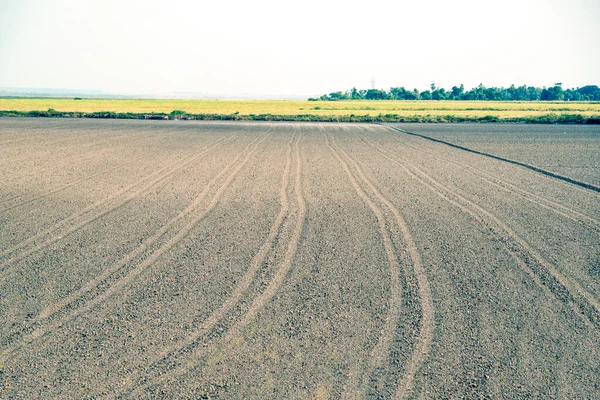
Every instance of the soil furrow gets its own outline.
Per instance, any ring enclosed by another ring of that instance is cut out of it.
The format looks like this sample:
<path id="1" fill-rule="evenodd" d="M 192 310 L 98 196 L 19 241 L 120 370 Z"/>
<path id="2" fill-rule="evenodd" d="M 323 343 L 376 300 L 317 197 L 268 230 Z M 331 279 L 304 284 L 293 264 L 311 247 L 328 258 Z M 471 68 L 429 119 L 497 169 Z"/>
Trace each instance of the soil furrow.
<path id="1" fill-rule="evenodd" d="M 399 132 L 383 124 L 247 121 L 166 121 L 0 118 L 0 142 L 20 142 L 0 149 L 0 398 L 251 398 L 270 399 L 345 398 L 598 398 L 600 394 L 600 193 L 513 164 Z M 535 166 L 598 186 L 595 173 L 600 155 L 600 130 L 596 126 L 491 124 L 390 125 Z"/>
<path id="2" fill-rule="evenodd" d="M 513 254 L 528 253 L 536 263 L 527 263 L 528 256 L 520 256 L 531 269 L 538 274 L 542 274 L 541 279 L 552 291 L 554 296 L 563 302 L 571 303 L 583 312 L 593 325 L 600 327 L 600 302 L 576 282 L 571 280 L 548 262 L 513 230 L 493 214 L 441 184 L 415 166 L 405 160 L 400 161 L 367 138 L 362 136 L 365 141 L 370 144 L 389 160 L 394 162 L 400 166 L 412 176 L 422 183 L 423 181 L 408 169 L 404 164 L 409 165 L 418 174 L 433 185 L 428 187 L 446 199 L 453 197 L 458 200 L 451 202 L 478 220 L 490 223 L 498 228 L 494 231 L 499 234 L 498 230 L 507 235 L 503 240 L 509 251 Z"/>
<path id="3" fill-rule="evenodd" d="M 407 366 L 403 377 L 400 382 L 396 396 L 398 398 L 404 398 L 412 391 L 414 378 L 416 374 L 426 358 L 433 339 L 433 334 L 435 327 L 435 312 L 430 289 L 430 284 L 421 261 L 421 257 L 408 226 L 399 211 L 372 183 L 366 176 L 358 163 L 341 150 L 344 155 L 352 162 L 360 177 L 369 187 L 379 200 L 391 211 L 395 218 L 396 222 L 402 233 L 402 239 L 410 256 L 411 261 L 418 285 L 418 290 L 422 316 L 421 315 L 419 334 L 411 359 Z M 401 271 L 397 270 L 398 276 Z"/>
<path id="4" fill-rule="evenodd" d="M 385 125 L 394 130 L 407 134 L 420 137 L 428 140 L 469 152 L 498 160 L 525 168 L 534 171 L 551 178 L 569 183 L 595 192 L 600 193 L 600 187 L 584 182 L 548 171 L 529 164 L 513 160 L 472 149 L 428 136 L 402 130 L 391 126 Z"/>
<path id="5" fill-rule="evenodd" d="M 269 252 L 273 247 L 274 241 L 289 213 L 289 207 L 287 195 L 287 189 L 289 185 L 291 164 L 292 162 L 292 144 L 297 135 L 293 135 L 287 145 L 286 158 L 286 162 L 283 173 L 280 191 L 280 210 L 271 226 L 268 237 L 252 260 L 251 266 L 234 288 L 230 297 L 225 300 L 220 308 L 209 316 L 200 326 L 200 327 L 177 344 L 165 348 L 151 363 L 153 365 L 172 357 L 177 357 L 179 352 L 196 342 L 218 323 L 241 299 L 244 293 L 249 287 L 257 272 L 265 260 Z M 130 380 L 132 383 L 139 382 L 140 378 L 139 374 Z"/>
<path id="6" fill-rule="evenodd" d="M 50 189 L 38 195 L 15 204 L 6 207 L 0 210 L 0 214 L 4 213 L 19 207 L 23 206 L 52 195 L 97 177 L 102 176 L 131 164 L 135 163 L 142 159 L 145 156 L 139 156 L 128 161 L 87 176 L 86 177 L 61 186 L 57 188 Z M 4 201 L 1 203 L 5 203 L 16 198 L 25 196 L 23 194 Z"/>
<path id="7" fill-rule="evenodd" d="M 215 208 L 225 191 L 258 149 L 258 145 L 266 139 L 269 135 L 262 135 L 257 141 L 253 142 L 253 148 L 240 163 L 236 167 L 219 188 L 212 198 L 210 203 L 200 213 L 196 215 L 187 223 L 183 229 L 179 230 L 175 236 L 170 239 L 156 251 L 133 269 L 127 273 L 125 277 L 120 279 L 109 287 L 106 291 L 89 302 L 83 307 L 74 312 L 70 319 L 74 318 L 101 302 L 105 300 L 121 289 L 139 275 L 165 253 L 169 250 L 182 239 L 210 212 Z M 198 203 L 202 201 L 199 197 Z"/>
<path id="8" fill-rule="evenodd" d="M 301 236 L 304 225 L 306 213 L 306 207 L 302 193 L 302 164 L 299 143 L 302 137 L 301 133 L 294 145 L 296 158 L 296 165 L 294 189 L 298 206 L 295 228 L 286 250 L 284 261 L 278 268 L 274 277 L 265 290 L 257 297 L 252 302 L 250 306 L 243 316 L 234 324 L 220 341 L 222 344 L 213 346 L 213 351 L 216 351 L 217 347 L 231 341 L 233 336 L 237 334 L 242 329 L 247 326 L 250 321 L 255 318 L 257 314 L 273 297 L 283 282 L 286 276 L 291 268 Z M 134 391 L 132 396 L 140 396 L 143 391 L 149 387 L 166 383 L 166 381 L 190 372 L 190 368 L 186 366 L 181 366 L 162 375 L 157 379 L 148 381 L 141 385 Z M 212 350 L 201 347 L 194 350 L 191 354 L 191 359 L 196 359 L 202 356 L 206 352 Z M 199 339 L 209 328 L 200 330 Z M 188 345 L 194 342 L 196 340 L 188 342 Z"/>
<path id="9" fill-rule="evenodd" d="M 20 143 L 29 139 L 25 138 L 24 139 L 10 140 L 2 142 L 0 142 L 0 146 L 9 146 Z"/>
<path id="10" fill-rule="evenodd" d="M 202 193 L 196 198 L 194 202 L 176 217 L 166 224 L 150 238 L 119 262 L 106 270 L 99 276 L 95 278 L 70 296 L 42 311 L 35 321 L 39 322 L 47 319 L 53 314 L 66 307 L 108 279 L 112 275 L 131 262 L 164 235 L 177 222 L 187 217 L 197 209 L 210 190 L 225 173 L 230 168 L 237 163 L 242 155 L 250 148 L 251 149 L 228 177 L 221 187 L 217 191 L 210 203 L 200 214 L 195 216 L 173 237 L 124 276 L 111 284 L 104 292 L 87 301 L 81 306 L 73 310 L 64 318 L 60 318 L 50 327 L 36 329 L 18 343 L 22 346 L 24 342 L 29 343 L 41 337 L 51 329 L 57 328 L 63 323 L 76 317 L 114 294 L 142 272 L 179 241 L 188 234 L 191 229 L 215 207 L 223 193 L 235 178 L 257 149 L 259 144 L 267 138 L 269 134 L 264 134 L 252 142 L 206 186 Z M 14 347 L 10 347 L 2 352 L 3 357 L 17 349 Z"/>
<path id="11" fill-rule="evenodd" d="M 17 245 L 3 251 L 0 255 L 4 257 L 24 248 L 28 245 L 34 243 L 41 238 L 48 235 L 53 235 L 48 239 L 30 249 L 20 253 L 0 263 L 0 277 L 4 277 L 9 273 L 13 271 L 16 267 L 4 269 L 6 266 L 19 261 L 32 254 L 44 249 L 53 244 L 127 204 L 137 197 L 164 181 L 175 173 L 181 170 L 191 163 L 196 161 L 224 143 L 232 139 L 232 137 L 228 137 L 206 146 L 196 154 L 193 152 L 144 178 L 142 182 L 148 178 L 155 177 L 140 188 L 135 188 L 141 184 L 137 182 L 126 187 L 98 202 L 85 208 L 77 213 L 62 220 L 47 230 L 29 238 Z M 127 196 L 119 200 L 105 209 L 95 210 L 116 198 L 131 191 Z M 66 231 L 57 233 L 56 230 L 63 226 L 72 223 L 70 222 L 74 221 L 72 226 L 68 227 Z M 85 217 L 81 222 L 76 220 L 80 217 Z M 89 215 L 95 211 L 96 213 Z"/>
<path id="12" fill-rule="evenodd" d="M 340 155 L 341 149 L 336 145 L 334 140 L 329 138 L 325 132 L 322 133 L 326 138 L 327 146 L 344 170 L 357 193 L 369 207 L 376 217 L 381 235 L 383 239 L 390 270 L 390 296 L 389 307 L 385 323 L 385 327 L 382 332 L 375 347 L 371 350 L 369 359 L 367 363 L 366 371 L 360 371 L 358 365 L 351 369 L 347 383 L 343 395 L 344 398 L 360 398 L 364 397 L 367 387 L 368 381 L 373 371 L 384 362 L 385 357 L 393 336 L 396 325 L 401 303 L 401 294 L 399 280 L 399 276 L 400 270 L 395 252 L 386 225 L 386 220 L 383 212 L 370 198 L 358 183 L 357 179 L 351 171 L 347 163 Z"/>
<path id="13" fill-rule="evenodd" d="M 64 151 L 61 152 L 61 158 L 64 159 L 74 155 L 75 158 L 84 159 L 89 156 L 93 156 L 98 151 L 93 146 L 106 147 L 105 143 L 111 140 L 126 137 L 126 134 L 122 133 L 121 134 L 117 129 L 113 130 L 119 133 L 113 136 L 105 137 L 87 141 L 84 144 L 76 146 L 71 155 Z M 49 151 L 47 150 L 50 155 L 55 155 L 56 148 L 54 147 L 57 143 L 68 142 L 67 148 L 73 146 L 73 141 L 82 138 L 78 136 L 79 137 L 69 137 L 52 141 L 46 143 L 42 142 L 44 149 L 52 149 L 55 151 Z M 10 159 L 0 165 L 0 166 L 12 164 L 25 160 L 31 160 L 31 155 L 25 155 L 16 159 Z M 47 165 L 40 168 L 41 170 L 53 168 L 53 165 Z M 84 149 L 90 149 L 82 157 L 81 151 Z M 91 137 L 97 129 L 91 133 L 87 133 L 85 137 Z"/>
<path id="14" fill-rule="evenodd" d="M 138 162 L 147 156 L 145 154 L 132 158 L 131 160 L 124 163 L 119 163 L 117 166 L 100 171 L 60 186 L 48 189 L 33 197 L 8 206 L 0 210 L 0 214 L 14 209 L 52 195 L 97 177 L 105 175 L 120 168 Z M 83 162 L 84 164 L 99 158 L 98 150 L 93 150 L 78 160 L 79 163 Z M 147 145 L 147 144 L 162 139 L 159 137 L 155 137 L 153 138 L 135 139 L 133 143 L 142 142 Z M 103 146 L 100 156 L 105 156 L 102 153 L 108 153 L 121 146 L 116 144 L 111 147 L 109 146 Z M 4 204 L 10 201 L 27 196 L 27 193 L 25 193 L 14 197 L 0 201 L 0 204 Z M 46 169 L 55 168 L 55 166 L 51 166 L 41 167 L 42 170 Z M 36 171 L 36 176 L 40 171 Z M 24 157 L 27 159 L 31 157 Z"/>
<path id="15" fill-rule="evenodd" d="M 404 146 L 425 154 L 436 159 L 456 166 L 461 169 L 479 177 L 481 179 L 494 186 L 502 189 L 510 193 L 518 194 L 527 200 L 533 203 L 567 218 L 573 221 L 583 223 L 596 230 L 600 229 L 600 221 L 571 208 L 518 187 L 507 181 L 487 172 L 470 165 L 452 160 L 449 158 L 438 155 L 434 152 L 418 148 L 418 147 L 404 142 L 400 138 L 394 137 L 394 140 Z"/>

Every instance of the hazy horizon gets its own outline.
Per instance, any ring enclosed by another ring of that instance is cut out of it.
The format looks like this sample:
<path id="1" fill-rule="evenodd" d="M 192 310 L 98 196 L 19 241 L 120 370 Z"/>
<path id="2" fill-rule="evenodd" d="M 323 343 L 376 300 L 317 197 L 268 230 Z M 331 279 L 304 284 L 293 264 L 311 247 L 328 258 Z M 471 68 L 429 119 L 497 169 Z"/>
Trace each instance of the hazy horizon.
<path id="1" fill-rule="evenodd" d="M 197 93 L 228 97 L 297 97 L 317 95 L 352 88 L 369 88 L 373 78 L 378 89 L 401 86 L 423 90 L 433 83 L 448 88 L 462 83 L 468 89 L 482 83 L 487 86 L 533 85 L 548 86 L 558 81 L 568 88 L 600 83 L 600 26 L 600 4 L 589 0 L 565 1 L 508 1 L 492 3 L 466 0 L 449 3 L 441 1 L 407 2 L 376 1 L 360 6 L 337 1 L 321 2 L 310 0 L 297 5 L 265 0 L 250 3 L 235 1 L 216 3 L 141 1 L 43 1 L 29 0 L 14 2 L 0 0 L 0 88 L 48 88 L 75 90 L 92 90 L 120 94 Z"/>

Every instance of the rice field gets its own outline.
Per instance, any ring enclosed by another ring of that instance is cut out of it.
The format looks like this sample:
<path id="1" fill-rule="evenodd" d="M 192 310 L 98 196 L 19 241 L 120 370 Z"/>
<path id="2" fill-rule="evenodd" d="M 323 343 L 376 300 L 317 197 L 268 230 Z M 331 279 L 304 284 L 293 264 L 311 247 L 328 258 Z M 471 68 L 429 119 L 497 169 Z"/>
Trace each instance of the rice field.
<path id="1" fill-rule="evenodd" d="M 134 99 L 87 99 L 79 100 L 60 98 L 2 98 L 0 102 L 0 110 L 21 111 L 44 111 L 52 108 L 58 112 L 82 112 L 86 113 L 107 111 L 125 113 L 169 113 L 174 110 L 181 110 L 191 114 L 236 114 L 245 115 L 258 114 L 291 115 L 309 114 L 319 116 L 369 115 L 373 116 L 390 114 L 400 116 L 442 116 L 449 115 L 474 118 L 488 116 L 503 118 L 535 117 L 552 113 L 565 114 L 577 114 L 587 117 L 600 116 L 600 103 L 592 102 L 507 102 L 473 101 L 342 101 L 333 102 L 278 100 L 168 100 Z"/>

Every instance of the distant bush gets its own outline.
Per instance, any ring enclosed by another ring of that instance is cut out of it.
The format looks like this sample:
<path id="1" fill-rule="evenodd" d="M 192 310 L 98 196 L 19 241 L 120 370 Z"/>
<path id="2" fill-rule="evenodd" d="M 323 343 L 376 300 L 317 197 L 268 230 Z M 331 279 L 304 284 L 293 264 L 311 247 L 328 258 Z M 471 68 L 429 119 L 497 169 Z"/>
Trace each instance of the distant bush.
<path id="1" fill-rule="evenodd" d="M 582 115 L 578 114 L 561 114 L 558 118 L 558 119 L 557 123 L 566 124 L 564 123 L 573 124 L 581 124 L 585 122 L 585 118 Z"/>
<path id="2" fill-rule="evenodd" d="M 487 115 L 485 116 L 480 118 L 479 120 L 480 122 L 493 123 L 498 122 L 500 121 L 498 117 L 497 116 Z"/>
<path id="3" fill-rule="evenodd" d="M 75 97 L 74 100 L 82 100 L 82 98 L 80 97 Z"/>
<path id="4" fill-rule="evenodd" d="M 182 115 L 186 114 L 186 112 L 182 110 L 172 110 L 170 114 L 171 116 Z"/>

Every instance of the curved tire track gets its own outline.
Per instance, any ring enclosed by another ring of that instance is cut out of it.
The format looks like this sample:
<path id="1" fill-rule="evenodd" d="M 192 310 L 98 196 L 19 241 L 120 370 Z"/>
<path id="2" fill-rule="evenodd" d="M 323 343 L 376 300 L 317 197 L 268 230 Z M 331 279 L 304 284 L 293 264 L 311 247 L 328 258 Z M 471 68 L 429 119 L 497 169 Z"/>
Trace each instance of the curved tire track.
<path id="1" fill-rule="evenodd" d="M 433 339 L 435 324 L 434 316 L 435 312 L 428 279 L 422 264 L 421 257 L 411 233 L 406 222 L 398 210 L 372 183 L 366 176 L 358 163 L 353 159 L 343 150 L 336 145 L 342 154 L 351 162 L 358 173 L 361 180 L 366 183 L 369 188 L 394 216 L 397 224 L 401 231 L 404 243 L 409 254 L 415 275 L 417 280 L 422 316 L 420 323 L 419 333 L 412 356 L 404 372 L 404 375 L 400 382 L 396 396 L 398 398 L 404 398 L 412 391 L 414 378 L 426 358 Z M 394 274 L 397 278 L 400 273 L 399 268 L 392 270 L 392 282 L 394 282 Z M 399 313 L 399 304 L 395 314 Z M 392 338 L 390 337 L 386 342 L 390 342 Z M 386 343 L 386 350 L 390 343 Z M 394 283 L 399 286 L 399 282 Z"/>
<path id="2" fill-rule="evenodd" d="M 600 303 L 596 298 L 577 283 L 569 278 L 548 262 L 523 239 L 507 225 L 492 213 L 448 188 L 431 177 L 412 164 L 404 160 L 402 161 L 365 137 L 361 136 L 363 140 L 388 159 L 398 165 L 412 177 L 443 198 L 473 217 L 484 225 L 495 227 L 492 231 L 500 238 L 502 243 L 513 256 L 520 259 L 519 266 L 526 266 L 529 275 L 534 274 L 538 275 L 542 284 L 548 286 L 554 297 L 563 303 L 573 306 L 579 317 L 585 316 L 593 326 L 600 328 Z M 410 170 L 405 164 L 409 165 L 416 173 Z M 529 257 L 522 254 L 527 253 Z M 526 262 L 532 260 L 536 262 Z"/>
<path id="3" fill-rule="evenodd" d="M 264 291 L 254 299 L 252 303 L 240 320 L 233 325 L 221 340 L 223 342 L 228 342 L 255 318 L 258 313 L 274 296 L 291 269 L 304 226 L 306 215 L 306 207 L 302 192 L 302 164 L 299 144 L 302 134 L 295 143 L 296 166 L 294 189 L 298 206 L 295 228 L 289 241 L 283 261 L 276 272 L 272 280 Z M 146 382 L 133 391 L 132 397 L 142 396 L 143 391 L 148 387 L 161 384 L 174 377 L 181 376 L 191 371 L 189 367 L 181 366 L 162 375 L 157 379 Z M 225 313 L 220 311 L 224 310 L 224 306 L 203 323 L 202 328 L 185 342 L 183 346 L 178 346 L 177 352 L 199 340 L 217 321 L 216 317 L 222 318 Z M 241 295 L 248 287 L 260 264 L 253 266 L 254 271 L 250 270 L 242 279 L 239 289 L 244 288 L 236 293 L 236 301 L 241 300 Z M 198 348 L 191 354 L 191 358 L 196 359 L 202 355 L 206 350 L 205 348 Z M 269 236 L 271 243 L 275 239 L 278 229 L 272 230 Z M 163 354 L 162 359 L 167 357 L 171 354 Z M 282 187 L 282 196 L 286 189 Z M 212 351 L 217 351 L 215 346 Z M 278 217 L 274 223 L 278 223 Z M 266 253 L 262 258 L 266 257 Z"/>
<path id="4" fill-rule="evenodd" d="M 289 204 L 287 196 L 287 190 L 289 183 L 292 158 L 292 144 L 295 137 L 294 134 L 287 145 L 286 158 L 286 164 L 284 168 L 280 190 L 280 210 L 273 223 L 270 228 L 269 235 L 257 253 L 252 260 L 251 266 L 234 288 L 230 297 L 224 301 L 221 307 L 210 315 L 200 326 L 198 330 L 189 335 L 183 340 L 176 344 L 165 348 L 153 361 L 150 365 L 155 365 L 164 360 L 175 357 L 184 349 L 192 345 L 202 337 L 220 321 L 241 299 L 244 293 L 248 288 L 272 247 L 275 240 L 282 226 L 288 215 L 289 209 Z M 128 381 L 133 383 L 139 381 L 141 377 L 139 374 Z"/>
<path id="5" fill-rule="evenodd" d="M 194 202 L 176 217 L 170 221 L 140 246 L 125 257 L 118 263 L 107 269 L 100 275 L 89 282 L 70 296 L 42 311 L 33 321 L 38 324 L 52 315 L 65 308 L 105 281 L 112 275 L 127 265 L 159 239 L 177 222 L 183 219 L 196 210 L 219 179 L 232 167 L 237 163 L 246 150 L 251 149 L 244 158 L 231 173 L 215 194 L 207 207 L 199 214 L 194 216 L 175 236 L 170 239 L 123 277 L 116 280 L 102 293 L 72 311 L 63 318 L 58 320 L 51 326 L 45 328 L 41 327 L 36 329 L 28 336 L 22 339 L 15 345 L 9 347 L 2 352 L 2 359 L 20 348 L 40 338 L 51 329 L 58 328 L 61 324 L 73 319 L 110 297 L 140 274 L 188 234 L 198 222 L 204 218 L 216 206 L 224 192 L 257 150 L 259 144 L 269 136 L 266 132 L 246 146 L 238 156 L 221 171 L 218 175 L 213 178 Z"/>
<path id="6" fill-rule="evenodd" d="M 295 228 L 288 244 L 283 262 L 279 267 L 272 281 L 262 294 L 257 297 L 238 324 L 228 332 L 224 339 L 226 341 L 230 341 L 233 335 L 241 329 L 248 325 L 256 316 L 261 309 L 272 299 L 288 274 L 292 266 L 304 227 L 306 218 L 306 205 L 302 191 L 302 163 L 299 142 L 302 137 L 301 132 L 299 138 L 295 144 L 296 166 L 294 187 L 294 191 L 298 207 Z"/>
<path id="7" fill-rule="evenodd" d="M 62 220 L 47 230 L 37 234 L 12 247 L 0 252 L 0 257 L 6 257 L 34 243 L 45 236 L 54 235 L 41 243 L 12 257 L 0 262 L 0 279 L 13 271 L 16 267 L 2 269 L 11 264 L 22 260 L 28 256 L 44 249 L 90 224 L 124 206 L 141 194 L 149 190 L 186 166 L 204 156 L 217 147 L 233 138 L 229 137 L 217 141 L 211 145 L 207 145 L 197 154 L 190 154 L 151 174 L 142 179 L 142 181 L 154 176 L 152 180 L 140 188 L 135 189 L 141 182 L 137 182 L 119 190 L 108 197 Z M 131 191 L 126 197 L 105 209 L 101 209 L 91 215 L 87 215 L 110 201 L 118 197 Z M 74 224 L 63 232 L 54 232 L 58 229 L 74 220 Z M 80 217 L 85 217 L 80 221 L 76 221 Z"/>
<path id="8" fill-rule="evenodd" d="M 389 233 L 386 227 L 386 220 L 383 212 L 371 199 L 361 187 L 346 161 L 340 155 L 340 149 L 335 143 L 334 139 L 330 140 L 324 130 L 322 132 L 326 139 L 327 146 L 334 156 L 339 162 L 346 173 L 351 184 L 359 196 L 368 206 L 375 216 L 378 222 L 380 233 L 384 242 L 384 246 L 388 260 L 391 275 L 390 294 L 390 302 L 389 309 L 382 335 L 373 349 L 371 349 L 369 363 L 366 373 L 362 374 L 356 369 L 350 371 L 348 381 L 344 390 L 343 398 L 364 398 L 366 381 L 371 375 L 374 370 L 384 362 L 387 350 L 389 348 L 397 322 L 399 312 L 401 305 L 401 289 L 399 279 L 400 268 L 398 262 Z"/>
<path id="9" fill-rule="evenodd" d="M 449 142 L 424 135 L 402 130 L 389 125 L 383 125 L 392 129 L 406 134 L 420 137 L 424 139 L 439 143 L 462 150 L 476 154 L 491 158 L 522 167 L 539 173 L 548 177 L 563 181 L 585 189 L 600 193 L 600 187 L 584 182 L 564 176 L 539 168 L 529 164 L 494 155 L 469 148 Z"/>
<path id="10" fill-rule="evenodd" d="M 394 140 L 400 143 L 401 145 L 426 154 L 438 160 L 452 164 L 476 176 L 494 186 L 502 189 L 511 193 L 520 195 L 525 199 L 537 205 L 569 219 L 575 222 L 580 222 L 596 230 L 600 228 L 600 221 L 564 205 L 522 189 L 505 180 L 485 171 L 469 165 L 452 160 L 446 157 L 440 156 L 431 151 L 421 149 L 416 146 L 403 142 L 400 138 L 394 136 Z"/>

